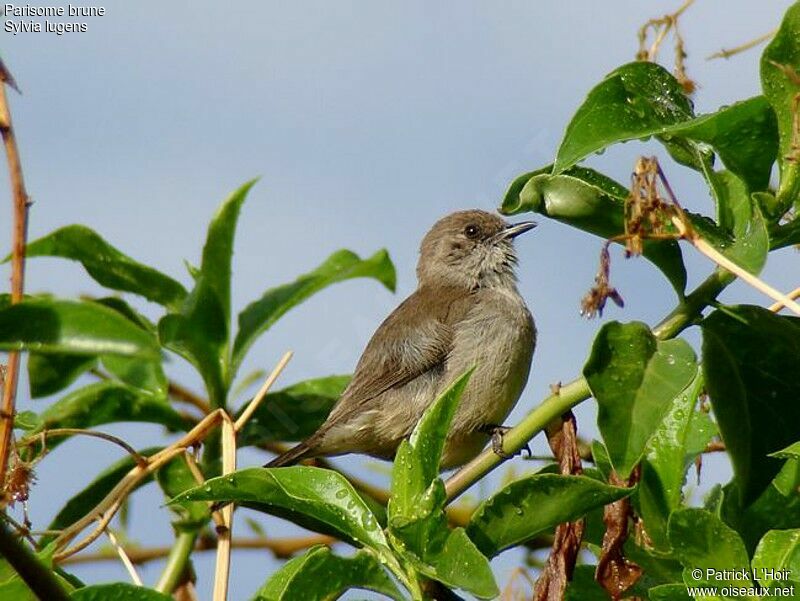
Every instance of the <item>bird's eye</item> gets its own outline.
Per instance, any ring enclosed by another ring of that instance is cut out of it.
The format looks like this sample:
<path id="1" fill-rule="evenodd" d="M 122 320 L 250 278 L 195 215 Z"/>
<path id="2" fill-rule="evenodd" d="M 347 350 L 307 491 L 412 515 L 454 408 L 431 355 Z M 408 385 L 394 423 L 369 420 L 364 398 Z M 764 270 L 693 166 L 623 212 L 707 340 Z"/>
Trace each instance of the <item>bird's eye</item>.
<path id="1" fill-rule="evenodd" d="M 467 237 L 471 239 L 477 238 L 480 232 L 479 227 L 473 224 L 469 224 L 465 229 L 464 232 Z"/>

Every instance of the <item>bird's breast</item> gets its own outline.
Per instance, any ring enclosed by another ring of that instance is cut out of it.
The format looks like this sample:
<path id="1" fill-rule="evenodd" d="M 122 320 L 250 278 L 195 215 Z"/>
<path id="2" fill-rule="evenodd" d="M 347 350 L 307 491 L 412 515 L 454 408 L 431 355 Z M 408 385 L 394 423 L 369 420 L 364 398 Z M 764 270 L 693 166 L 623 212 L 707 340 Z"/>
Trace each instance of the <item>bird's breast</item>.
<path id="1" fill-rule="evenodd" d="M 488 424 L 501 425 L 516 403 L 527 381 L 535 344 L 535 328 L 532 317 L 523 300 L 516 292 L 493 290 L 481 293 L 475 305 L 454 328 L 454 340 L 451 352 L 447 360 L 445 381 L 449 383 L 472 366 L 476 368 L 463 395 L 451 429 L 452 436 L 473 431 Z"/>

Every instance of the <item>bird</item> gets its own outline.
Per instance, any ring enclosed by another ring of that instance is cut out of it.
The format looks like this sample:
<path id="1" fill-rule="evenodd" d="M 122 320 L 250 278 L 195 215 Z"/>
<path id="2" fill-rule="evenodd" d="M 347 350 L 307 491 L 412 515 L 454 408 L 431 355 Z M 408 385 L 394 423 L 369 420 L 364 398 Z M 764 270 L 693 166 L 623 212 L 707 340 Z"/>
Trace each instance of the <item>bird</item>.
<path id="1" fill-rule="evenodd" d="M 476 367 L 463 392 L 446 439 L 440 469 L 456 468 L 478 455 L 491 439 L 494 451 L 502 455 L 503 421 L 516 404 L 528 379 L 536 341 L 536 330 L 533 318 L 517 288 L 515 238 L 537 226 L 532 221 L 510 224 L 498 215 L 475 209 L 454 212 L 438 220 L 422 239 L 417 267 L 417 288 L 377 328 L 358 361 L 354 375 L 327 418 L 314 434 L 265 465 L 270 468 L 291 465 L 305 458 L 358 453 L 391 460 L 402 440 L 409 437 L 426 408 L 452 383 L 472 366 Z"/>

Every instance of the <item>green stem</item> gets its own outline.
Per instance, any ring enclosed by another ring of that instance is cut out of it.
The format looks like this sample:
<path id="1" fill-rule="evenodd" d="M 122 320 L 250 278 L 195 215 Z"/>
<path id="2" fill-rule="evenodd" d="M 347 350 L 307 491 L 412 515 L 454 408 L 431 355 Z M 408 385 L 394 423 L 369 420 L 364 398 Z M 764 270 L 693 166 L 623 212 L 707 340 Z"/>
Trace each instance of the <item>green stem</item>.
<path id="1" fill-rule="evenodd" d="M 552 421 L 590 397 L 591 393 L 587 381 L 582 376 L 559 388 L 556 393 L 550 395 L 529 413 L 522 421 L 503 436 L 503 448 L 508 453 L 514 453 L 520 450 Z M 735 279 L 733 275 L 724 270 L 717 270 L 703 282 L 652 330 L 654 335 L 661 340 L 673 338 L 699 318 L 704 310 L 718 295 L 721 291 Z M 448 502 L 451 502 L 478 480 L 497 467 L 504 460 L 488 448 L 446 481 L 445 485 Z"/>
<path id="2" fill-rule="evenodd" d="M 186 568 L 190 555 L 194 549 L 196 540 L 198 533 L 195 531 L 182 531 L 178 535 L 167 559 L 167 563 L 161 576 L 155 587 L 157 591 L 167 594 L 171 594 L 174 589 L 178 586 Z"/>
<path id="3" fill-rule="evenodd" d="M 69 597 L 58 581 L 53 571 L 45 566 L 28 547 L 12 534 L 4 524 L 0 524 L 0 556 L 4 557 L 25 583 L 38 598 L 56 601 L 68 601 Z"/>

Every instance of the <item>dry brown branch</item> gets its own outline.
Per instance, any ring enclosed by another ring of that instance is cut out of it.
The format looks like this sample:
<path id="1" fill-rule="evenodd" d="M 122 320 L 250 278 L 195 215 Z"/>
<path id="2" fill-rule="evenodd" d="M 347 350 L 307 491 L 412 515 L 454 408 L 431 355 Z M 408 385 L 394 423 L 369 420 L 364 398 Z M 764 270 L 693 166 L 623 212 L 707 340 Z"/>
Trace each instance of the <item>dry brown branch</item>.
<path id="1" fill-rule="evenodd" d="M 56 428 L 54 429 L 44 430 L 28 436 L 18 441 L 15 445 L 19 448 L 33 445 L 41 441 L 43 453 L 46 449 L 46 438 L 53 437 L 79 435 L 97 438 L 105 440 L 123 448 L 126 452 L 132 456 L 136 463 L 142 465 L 146 463 L 146 459 L 139 454 L 132 446 L 120 438 L 113 435 L 102 432 L 91 430 L 75 428 Z"/>
<path id="2" fill-rule="evenodd" d="M 99 503 L 82 518 L 63 530 L 55 542 L 60 550 L 54 557 L 57 561 L 62 560 L 77 552 L 92 542 L 102 533 L 104 526 L 113 516 L 123 501 L 142 479 L 204 439 L 212 429 L 216 427 L 226 414 L 223 410 L 218 409 L 207 416 L 179 440 L 146 459 L 146 465 L 133 467 L 120 481 Z M 100 519 L 100 525 L 82 541 L 71 548 L 63 549 L 71 540 L 98 518 Z"/>
<path id="3" fill-rule="evenodd" d="M 571 579 L 581 545 L 585 524 L 584 519 L 573 522 L 560 524 L 556 527 L 554 540 L 547 562 L 536 583 L 532 601 L 559 601 L 564 598 L 568 584 Z M 570 411 L 563 415 L 559 423 L 550 425 L 546 431 L 548 442 L 559 463 L 561 473 L 565 475 L 578 475 L 582 473 L 581 459 L 578 446 L 576 421 L 573 413 Z"/>
<path id="4" fill-rule="evenodd" d="M 25 187 L 23 173 L 6 92 L 6 84 L 16 89 L 13 78 L 0 59 L 0 131 L 4 143 L 13 198 L 13 218 L 11 261 L 11 304 L 16 303 L 23 299 L 24 283 L 25 253 L 29 200 Z M 12 441 L 16 394 L 19 376 L 20 360 L 20 352 L 13 351 L 8 354 L 7 369 L 4 380 L 2 404 L 0 408 L 0 479 L 4 486 L 9 460 L 9 455 L 12 450 Z M 3 493 L 0 497 L 0 507 L 4 507 L 8 501 Z"/>
<path id="5" fill-rule="evenodd" d="M 177 400 L 195 407 L 201 411 L 205 415 L 211 412 L 210 404 L 205 399 L 186 388 L 174 382 L 170 381 L 168 385 L 168 395 Z"/>
<path id="6" fill-rule="evenodd" d="M 337 543 L 339 539 L 329 536 L 320 534 L 288 538 L 276 538 L 254 537 L 232 538 L 231 545 L 232 549 L 251 550 L 265 550 L 271 553 L 275 558 L 282 559 L 288 558 L 299 552 L 319 544 L 330 545 Z M 126 554 L 134 565 L 140 565 L 167 557 L 171 550 L 171 546 L 164 546 L 141 548 L 130 546 L 125 549 Z M 95 552 L 77 554 L 59 561 L 61 565 L 90 563 L 112 561 L 118 561 L 118 554 L 112 549 L 105 549 Z M 217 538 L 210 536 L 199 537 L 193 552 L 215 551 L 217 547 Z"/>
<path id="7" fill-rule="evenodd" d="M 222 525 L 217 527 L 218 544 L 217 549 L 213 595 L 213 601 L 225 601 L 227 596 L 230 567 L 230 561 L 232 530 L 233 504 L 229 504 L 218 510 L 222 517 Z M 221 425 L 222 433 L 222 475 L 228 475 L 236 470 L 236 426 L 226 412 Z"/>
<path id="8" fill-rule="evenodd" d="M 797 287 L 786 295 L 789 299 L 795 300 L 800 297 L 800 287 Z M 777 302 L 769 307 L 769 310 L 776 313 L 783 309 L 785 305 L 781 302 Z"/>
<path id="9" fill-rule="evenodd" d="M 261 403 L 266 395 L 291 359 L 293 355 L 293 351 L 287 351 L 267 378 L 261 388 L 235 422 L 234 430 L 238 433 L 243 427 Z"/>
<path id="10" fill-rule="evenodd" d="M 674 51 L 675 77 L 682 86 L 687 94 L 693 93 L 696 88 L 695 82 L 689 78 L 686 72 L 685 61 L 687 57 L 684 40 L 678 29 L 678 19 L 694 2 L 694 0 L 686 0 L 676 11 L 659 18 L 654 18 L 647 21 L 638 31 L 639 49 L 636 56 L 637 60 L 652 62 L 656 62 L 660 48 L 667 35 L 672 31 L 674 42 Z M 654 41 L 648 46 L 647 42 L 650 30 L 654 36 Z"/>
<path id="11" fill-rule="evenodd" d="M 130 559 L 122 546 L 121 546 L 116 537 L 110 529 L 106 529 L 106 533 L 112 546 L 118 555 L 124 566 L 128 572 L 134 584 L 138 586 L 143 586 L 143 583 L 139 575 Z"/>
<path id="12" fill-rule="evenodd" d="M 606 528 L 603 539 L 601 553 L 595 573 L 595 578 L 615 601 L 621 598 L 624 592 L 639 580 L 643 569 L 623 556 L 623 546 L 628 537 L 629 520 L 632 516 L 631 499 L 627 497 L 607 505 L 604 509 L 604 521 Z M 626 482 L 614 472 L 610 473 L 609 483 L 616 486 L 623 486 L 632 487 L 638 482 L 640 469 L 638 465 Z"/>
<path id="13" fill-rule="evenodd" d="M 759 45 L 760 44 L 770 39 L 778 32 L 778 28 L 775 29 L 767 33 L 752 40 L 730 49 L 723 49 L 707 57 L 706 61 L 720 58 L 726 59 L 739 53 L 744 52 Z"/>

